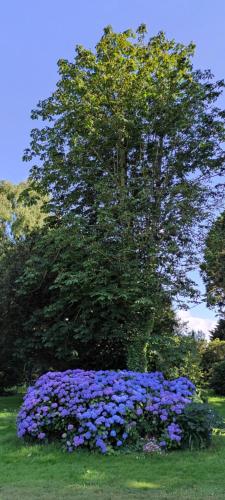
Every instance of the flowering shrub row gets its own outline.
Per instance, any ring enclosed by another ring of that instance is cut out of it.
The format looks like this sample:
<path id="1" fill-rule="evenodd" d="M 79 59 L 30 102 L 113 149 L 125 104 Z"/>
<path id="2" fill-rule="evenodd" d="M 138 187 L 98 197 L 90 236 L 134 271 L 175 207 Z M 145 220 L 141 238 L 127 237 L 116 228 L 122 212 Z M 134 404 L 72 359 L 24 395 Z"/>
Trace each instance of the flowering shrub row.
<path id="1" fill-rule="evenodd" d="M 132 444 L 141 439 L 156 439 L 159 447 L 175 447 L 182 441 L 182 430 L 176 420 L 182 413 L 186 405 L 191 402 L 195 389 L 194 385 L 187 379 L 183 377 L 172 381 L 165 380 L 161 372 L 151 373 L 142 373 L 127 371 L 114 372 L 110 371 L 98 371 L 68 370 L 64 372 L 50 372 L 40 377 L 33 387 L 29 388 L 18 416 L 17 424 L 19 437 L 24 438 L 29 437 L 35 440 L 44 441 L 56 439 L 62 440 L 68 451 L 85 446 L 91 449 L 98 448 L 103 453 L 122 446 Z"/>

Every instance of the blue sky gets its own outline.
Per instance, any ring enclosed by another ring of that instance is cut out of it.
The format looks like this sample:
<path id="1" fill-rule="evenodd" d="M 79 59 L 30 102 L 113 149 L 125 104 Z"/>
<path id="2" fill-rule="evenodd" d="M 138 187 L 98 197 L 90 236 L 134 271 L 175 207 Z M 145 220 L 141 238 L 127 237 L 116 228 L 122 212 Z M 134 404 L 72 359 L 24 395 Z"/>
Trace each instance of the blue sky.
<path id="1" fill-rule="evenodd" d="M 163 29 L 168 36 L 184 43 L 194 41 L 197 46 L 194 66 L 202 68 L 210 68 L 218 79 L 225 77 L 225 0 L 81 0 L 19 0 L 10 0 L 1 3 L 0 12 L 0 46 L 1 60 L 0 97 L 1 121 L 0 146 L 1 155 L 0 178 L 18 182 L 25 179 L 28 173 L 28 165 L 22 162 L 23 149 L 29 145 L 29 134 L 32 127 L 30 112 L 39 100 L 49 96 L 55 86 L 57 79 L 57 70 L 56 61 L 60 58 L 73 59 L 75 44 L 82 44 L 92 49 L 101 35 L 104 26 L 111 24 L 115 30 L 134 29 L 143 22 L 148 26 L 150 36 Z M 205 330 L 215 317 L 214 313 L 206 309 L 205 304 L 191 309 L 189 315 L 205 320 Z M 219 103 L 225 107 L 225 96 Z"/>

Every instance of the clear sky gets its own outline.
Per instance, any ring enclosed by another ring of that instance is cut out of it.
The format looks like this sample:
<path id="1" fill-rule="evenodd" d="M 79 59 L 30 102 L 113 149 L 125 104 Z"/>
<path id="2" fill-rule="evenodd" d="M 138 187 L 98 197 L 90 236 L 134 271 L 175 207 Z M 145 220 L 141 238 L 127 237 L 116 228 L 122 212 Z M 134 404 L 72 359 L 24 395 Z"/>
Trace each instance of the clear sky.
<path id="1" fill-rule="evenodd" d="M 196 67 L 210 68 L 218 79 L 225 78 L 225 0 L 35 0 L 7 0 L 0 3 L 0 48 L 1 60 L 0 97 L 1 121 L 0 144 L 1 155 L 0 178 L 18 182 L 25 179 L 28 173 L 28 165 L 22 162 L 23 149 L 29 145 L 29 134 L 32 127 L 30 112 L 39 100 L 49 96 L 54 89 L 57 78 L 57 59 L 62 58 L 73 59 L 75 44 L 82 44 L 89 48 L 93 48 L 101 35 L 104 26 L 111 24 L 115 30 L 136 29 L 143 21 L 148 27 L 151 36 L 161 30 L 165 31 L 168 36 L 184 43 L 195 41 L 197 49 L 194 63 Z M 189 317 L 196 317 L 195 324 L 207 329 L 215 316 L 202 305 L 190 310 Z M 220 104 L 225 106 L 225 96 Z"/>

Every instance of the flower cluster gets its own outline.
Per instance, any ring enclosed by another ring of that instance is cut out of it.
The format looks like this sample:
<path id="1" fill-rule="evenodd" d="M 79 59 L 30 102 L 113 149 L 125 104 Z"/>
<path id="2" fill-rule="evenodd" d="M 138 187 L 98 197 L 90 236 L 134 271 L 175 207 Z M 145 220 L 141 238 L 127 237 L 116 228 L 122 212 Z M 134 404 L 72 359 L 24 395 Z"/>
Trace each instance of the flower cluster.
<path id="1" fill-rule="evenodd" d="M 69 452 L 79 447 L 85 446 L 91 449 L 98 448 L 103 454 L 113 448 L 118 449 L 122 446 L 133 442 L 139 438 L 157 438 L 159 445 L 164 447 L 178 444 L 182 438 L 182 432 L 175 419 L 181 414 L 184 408 L 192 399 L 195 389 L 194 385 L 187 379 L 183 377 L 172 381 L 165 380 L 161 372 L 151 373 L 143 373 L 127 371 L 100 371 L 68 370 L 64 372 L 50 372 L 40 377 L 36 382 L 34 386 L 29 388 L 26 395 L 17 420 L 18 436 L 22 438 L 28 437 L 41 441 L 56 439 L 61 439 Z"/>

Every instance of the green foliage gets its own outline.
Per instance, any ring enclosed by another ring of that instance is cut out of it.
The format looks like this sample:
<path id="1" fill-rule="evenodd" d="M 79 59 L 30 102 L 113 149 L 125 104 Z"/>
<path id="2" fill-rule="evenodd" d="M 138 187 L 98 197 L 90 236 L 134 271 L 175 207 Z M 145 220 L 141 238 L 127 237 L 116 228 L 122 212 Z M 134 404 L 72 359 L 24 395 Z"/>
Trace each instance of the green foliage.
<path id="1" fill-rule="evenodd" d="M 222 341 L 225 341 L 225 319 L 221 318 L 220 318 L 215 328 L 209 333 L 211 334 L 210 336 L 212 340 L 214 340 L 218 339 Z"/>
<path id="2" fill-rule="evenodd" d="M 37 157 L 41 160 L 40 166 L 32 166 L 31 175 L 38 188 L 49 194 L 51 215 L 56 219 L 77 220 L 86 233 L 111 244 L 120 259 L 137 258 L 145 263 L 143 272 L 162 268 L 164 279 L 174 294 L 189 288 L 183 272 L 185 259 L 190 266 L 194 259 L 194 242 L 199 248 L 199 237 L 203 230 L 203 220 L 215 199 L 216 194 L 210 182 L 211 175 L 220 174 L 225 156 L 219 142 L 224 139 L 224 113 L 213 105 L 224 87 L 223 81 L 213 82 L 210 72 L 193 71 L 191 59 L 194 53 L 193 43 L 187 46 L 168 40 L 162 32 L 145 42 L 144 33 L 136 35 L 129 30 L 118 34 L 107 27 L 94 53 L 78 45 L 74 61 L 59 60 L 58 64 L 60 79 L 53 95 L 41 102 L 31 116 L 35 119 L 40 118 L 46 122 L 46 126 L 32 130 L 30 149 L 26 151 L 25 159 L 32 160 Z M 200 232 L 196 234 L 196 227 L 200 225 Z"/>
<path id="3" fill-rule="evenodd" d="M 204 281 L 205 281 L 207 293 L 208 306 L 218 307 L 221 313 L 223 312 L 225 304 L 225 232 L 225 214 L 223 213 L 218 218 L 211 228 L 206 241 L 204 259 L 202 266 L 202 272 Z"/>
<path id="4" fill-rule="evenodd" d="M 142 371 L 147 372 L 147 352 L 149 340 L 149 337 L 141 332 L 137 331 L 137 332 L 133 331 L 130 340 L 130 344 L 128 348 L 127 361 L 127 366 L 129 370 L 136 371 Z"/>
<path id="5" fill-rule="evenodd" d="M 17 185 L 15 185 L 7 181 L 0 181 L 0 240 L 8 239 L 13 240 L 24 238 L 34 230 L 42 227 L 45 217 L 42 207 L 47 198 L 40 197 L 31 187 L 28 182 L 23 182 Z"/>
<path id="6" fill-rule="evenodd" d="M 212 436 L 212 432 L 214 428 L 219 428 L 224 427 L 222 419 L 218 415 L 213 407 L 207 404 L 193 402 L 185 406 L 184 410 L 177 420 L 181 428 L 183 433 L 182 442 L 183 447 L 192 449 L 197 448 L 203 448 L 207 447 L 211 444 Z"/>
<path id="7" fill-rule="evenodd" d="M 220 190 L 214 188 L 212 179 L 221 175 L 224 163 L 223 143 L 225 138 L 224 113 L 215 103 L 225 87 L 223 81 L 216 82 L 209 71 L 193 70 L 194 44 L 185 46 L 167 38 L 162 32 L 146 41 L 146 28 L 142 24 L 134 34 L 130 29 L 120 34 L 107 27 L 94 52 L 77 46 L 74 61 L 59 60 L 59 81 L 52 95 L 39 103 L 31 116 L 39 121 L 38 127 L 32 130 L 30 147 L 25 153 L 25 160 L 34 162 L 28 184 L 15 186 L 3 181 L 0 186 L 1 209 L 0 214 L 1 245 L 0 260 L 0 321 L 2 354 L 1 367 L 8 358 L 24 370 L 28 379 L 46 369 L 62 369 L 79 366 L 85 368 L 123 368 L 127 366 L 147 370 L 152 335 L 172 332 L 175 322 L 171 304 L 175 297 L 179 300 L 195 295 L 194 285 L 188 277 L 191 269 L 195 266 L 208 221 L 220 197 Z M 177 349 L 172 352 L 162 346 L 162 356 L 171 358 L 164 370 L 173 372 L 172 364 L 181 367 Z M 183 356 L 185 374 L 197 379 L 195 362 L 191 373 L 191 354 L 187 352 Z M 169 318 L 171 329 L 164 328 Z"/>
<path id="8" fill-rule="evenodd" d="M 108 26 L 93 52 L 78 45 L 74 61 L 60 60 L 58 64 L 60 78 L 52 95 L 39 103 L 31 117 L 43 120 L 44 126 L 32 130 L 30 147 L 25 153 L 25 160 L 36 162 L 31 169 L 32 184 L 48 197 L 49 226 L 54 229 L 42 238 L 28 264 L 21 282 L 21 292 L 24 297 L 34 290 L 44 294 L 27 325 L 47 348 L 53 349 L 58 358 L 70 359 L 76 351 L 80 357 L 80 343 L 106 345 L 110 342 L 120 344 L 120 350 L 128 352 L 128 364 L 146 370 L 146 356 L 153 326 L 163 315 L 165 297 L 169 298 L 170 305 L 175 296 L 194 296 L 193 284 L 187 274 L 196 263 L 196 256 L 204 234 L 204 228 L 218 198 L 218 193 L 212 186 L 211 178 L 221 174 L 224 162 L 224 153 L 220 144 L 225 138 L 224 113 L 214 104 L 224 88 L 223 81 L 215 82 L 210 72 L 195 71 L 192 66 L 193 44 L 187 46 L 168 40 L 162 32 L 146 41 L 146 29 L 141 25 L 136 34 L 129 30 L 117 34 Z"/>
<path id="9" fill-rule="evenodd" d="M 132 331 L 129 340 L 127 359 L 127 366 L 129 370 L 136 371 L 148 371 L 148 353 L 149 339 L 151 336 L 154 324 L 154 320 L 152 320 L 143 332 L 140 328 L 136 331 Z"/>
<path id="10" fill-rule="evenodd" d="M 201 342 L 189 335 L 173 334 L 171 332 L 166 335 L 152 335 L 149 345 L 148 352 L 148 371 L 162 371 L 167 378 L 172 379 L 181 376 L 187 377 L 193 382 L 198 385 L 201 384 L 203 376 L 201 365 Z"/>
<path id="11" fill-rule="evenodd" d="M 135 324 L 141 328 L 147 321 L 146 303 L 151 304 L 152 287 L 155 282 L 148 283 L 144 277 L 141 283 L 137 283 L 137 271 L 132 261 L 125 266 L 112 254 L 107 256 L 107 260 L 103 260 L 100 244 L 96 242 L 86 246 L 87 240 L 73 228 L 68 229 L 60 227 L 52 229 L 41 235 L 36 240 L 29 257 L 26 261 L 22 274 L 17 280 L 17 299 L 30 305 L 30 312 L 24 319 L 24 333 L 18 344 L 28 359 L 32 359 L 32 365 L 35 366 L 34 356 L 42 359 L 45 352 L 52 368 L 80 367 L 98 369 L 125 368 L 126 364 L 127 352 L 135 338 L 143 339 L 143 334 L 133 337 Z M 168 323 L 166 328 L 171 329 L 175 322 L 170 302 L 165 293 L 161 292 L 161 306 L 164 310 L 164 315 L 154 321 L 154 327 L 159 331 L 163 331 L 163 321 Z M 144 297 L 147 292 L 150 298 Z"/>
<path id="12" fill-rule="evenodd" d="M 0 391 L 21 381 L 23 376 L 23 368 L 20 362 L 20 356 L 16 344 L 18 338 L 23 337 L 23 321 L 26 316 L 27 304 L 19 302 L 16 298 L 16 280 L 22 271 L 24 262 L 30 251 L 30 246 L 23 241 L 19 241 L 16 245 L 7 243 L 7 248 L 4 244 L 4 253 L 0 258 L 0 329 L 1 333 L 0 338 Z"/>
<path id="13" fill-rule="evenodd" d="M 225 395 L 225 357 L 224 355 L 224 360 L 216 363 L 213 366 L 211 372 L 210 382 L 210 386 L 214 389 L 215 393 L 221 395 Z"/>
<path id="14" fill-rule="evenodd" d="M 24 329 L 24 323 L 27 317 L 31 312 L 33 302 L 32 297 L 27 297 L 25 301 L 18 297 L 17 292 L 17 279 L 23 274 L 25 263 L 31 253 L 37 233 L 34 232 L 39 230 L 44 221 L 44 215 L 41 210 L 44 200 L 37 195 L 38 200 L 33 205 L 30 199 L 35 197 L 35 193 L 33 190 L 29 191 L 29 183 L 22 183 L 17 186 L 2 180 L 0 183 L 0 199 L 1 203 L 0 210 L 0 329 L 1 333 L 0 338 L 0 391 L 7 387 L 12 386 L 21 382 L 26 378 L 27 369 L 30 363 L 29 358 L 25 358 L 19 344 L 22 340 L 25 344 L 27 340 Z"/>
<path id="15" fill-rule="evenodd" d="M 218 339 L 214 339 L 216 340 L 211 341 L 203 348 L 202 353 L 202 359 L 201 363 L 204 374 L 204 376 L 205 380 L 209 380 L 211 376 L 212 371 L 214 367 L 215 363 L 225 360 L 225 341 L 221 341 Z"/>

